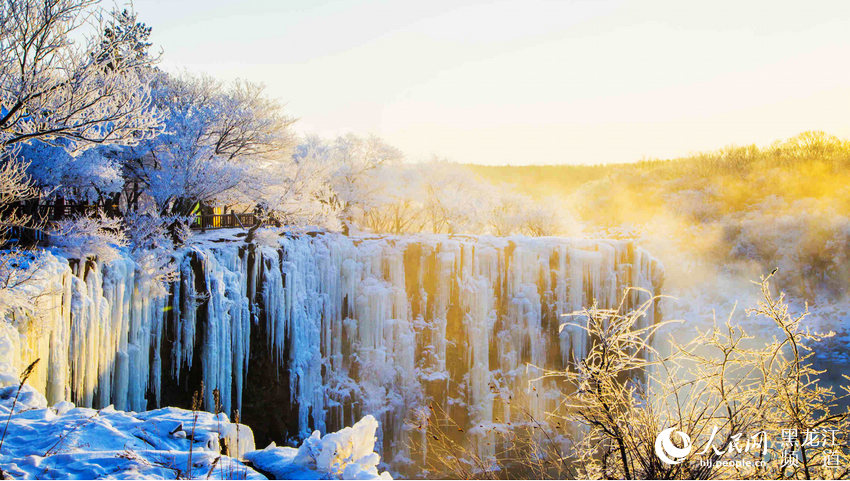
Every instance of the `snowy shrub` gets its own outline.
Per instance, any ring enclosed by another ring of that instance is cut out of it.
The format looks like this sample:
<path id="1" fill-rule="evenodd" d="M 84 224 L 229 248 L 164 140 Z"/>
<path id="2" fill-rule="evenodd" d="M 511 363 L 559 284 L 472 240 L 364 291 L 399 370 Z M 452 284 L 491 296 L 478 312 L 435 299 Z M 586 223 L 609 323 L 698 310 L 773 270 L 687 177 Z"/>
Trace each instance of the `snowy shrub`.
<path id="1" fill-rule="evenodd" d="M 266 228 L 261 228 L 256 231 L 254 235 L 253 242 L 260 246 L 276 248 L 280 248 L 280 241 L 281 233 L 277 230 Z"/>
<path id="2" fill-rule="evenodd" d="M 174 261 L 175 244 L 169 231 L 169 226 L 177 224 L 181 226 L 187 224 L 186 219 L 175 217 L 160 217 L 155 214 L 142 214 L 130 213 L 125 216 L 125 232 L 130 250 L 131 256 L 137 264 L 139 272 L 143 279 L 150 280 L 162 291 L 165 287 L 165 283 L 176 280 L 178 276 L 177 267 Z"/>
<path id="3" fill-rule="evenodd" d="M 65 251 L 70 257 L 82 260 L 90 257 L 94 257 L 105 263 L 121 257 L 120 249 L 128 245 L 127 239 L 120 219 L 107 217 L 102 215 L 98 217 L 91 217 L 81 216 L 55 222 L 50 234 L 51 244 Z"/>
<path id="4" fill-rule="evenodd" d="M 437 405 L 411 424 L 432 441 L 423 454 L 429 474 L 448 479 L 734 479 L 843 479 L 847 474 L 848 453 L 840 439 L 850 426 L 850 415 L 844 394 L 850 386 L 830 386 L 813 364 L 812 354 L 835 334 L 814 332 L 807 324 L 808 311 L 793 313 L 783 294 L 776 295 L 767 277 L 757 284 L 762 299 L 746 312 L 747 321 L 739 320 L 733 311 L 725 325 L 714 325 L 689 342 L 660 339 L 659 330 L 666 324 L 681 330 L 678 320 L 645 326 L 643 320 L 657 299 L 651 299 L 635 310 L 603 309 L 595 305 L 570 315 L 561 327 L 580 326 L 593 341 L 584 359 L 567 369 L 544 372 L 543 377 L 571 386 L 558 409 L 536 418 L 528 411 L 512 412 L 508 429 L 482 425 L 499 449 L 486 456 L 456 438 L 462 426 Z M 661 462 L 658 446 L 661 432 L 681 430 L 690 449 L 663 449 L 674 460 Z M 763 321 L 771 333 L 754 338 L 743 325 L 753 321 Z"/>

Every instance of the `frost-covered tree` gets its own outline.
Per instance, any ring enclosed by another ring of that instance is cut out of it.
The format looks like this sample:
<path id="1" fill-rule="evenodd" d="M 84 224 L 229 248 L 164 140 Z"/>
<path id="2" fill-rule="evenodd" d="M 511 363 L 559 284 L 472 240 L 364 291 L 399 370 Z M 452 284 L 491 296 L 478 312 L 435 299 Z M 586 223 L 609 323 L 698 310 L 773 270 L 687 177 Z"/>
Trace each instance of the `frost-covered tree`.
<path id="1" fill-rule="evenodd" d="M 580 225 L 568 208 L 558 207 L 560 200 L 553 198 L 549 198 L 539 201 L 532 200 L 524 207 L 520 217 L 520 233 L 533 237 L 559 235 L 577 235 L 581 229 Z"/>
<path id="2" fill-rule="evenodd" d="M 518 232 L 521 228 L 523 220 L 522 216 L 524 207 L 527 203 L 527 197 L 521 194 L 512 191 L 506 188 L 502 188 L 494 192 L 490 202 L 487 214 L 487 220 L 489 229 L 494 235 L 503 236 Z"/>
<path id="3" fill-rule="evenodd" d="M 475 179 L 469 171 L 461 167 L 443 162 L 432 162 L 421 166 L 423 208 L 425 220 L 425 229 L 435 233 L 441 233 L 482 232 L 486 227 L 483 218 L 489 203 L 488 191 L 493 189 L 493 186 Z"/>
<path id="4" fill-rule="evenodd" d="M 117 170 L 100 156 L 79 155 L 90 148 L 99 145 L 133 145 L 157 135 L 162 127 L 161 116 L 151 103 L 148 78 L 155 59 L 146 54 L 146 47 L 140 49 L 139 40 L 146 40 L 147 32 L 130 12 L 108 14 L 93 0 L 0 0 L 0 191 L 0 222 L 5 235 L 9 227 L 32 227 L 33 213 L 21 210 L 21 203 L 72 181 L 83 182 L 72 187 L 80 190 L 106 188 L 108 183 L 117 184 Z M 36 271 L 32 256 L 19 250 L 0 255 L 0 310 L 20 303 L 14 294 Z M 33 179 L 26 171 L 42 173 L 43 178 Z M 118 27 L 133 22 L 134 28 Z M 96 25 L 94 32 L 85 27 Z"/>
<path id="5" fill-rule="evenodd" d="M 349 135 L 330 141 L 314 136 L 308 137 L 297 147 L 293 156 L 294 172 L 304 170 L 318 174 L 312 178 L 319 181 L 309 196 L 296 196 L 292 199 L 319 199 L 325 220 L 335 212 L 344 233 L 353 228 L 372 232 L 397 234 L 428 231 L 436 233 L 489 233 L 497 235 L 523 234 L 532 236 L 555 235 L 576 230 L 565 228 L 563 209 L 556 213 L 551 198 L 539 201 L 518 192 L 510 185 L 494 185 L 481 180 L 466 168 L 443 161 L 435 161 L 419 164 L 403 164 L 401 153 L 378 138 L 363 138 Z M 274 179 L 286 179 L 288 175 L 273 175 Z M 304 185 L 287 181 L 289 185 Z"/>
<path id="6" fill-rule="evenodd" d="M 572 217 L 567 209 L 556 209 L 557 200 L 553 199 L 536 200 L 528 196 L 515 191 L 505 184 L 494 191 L 486 208 L 486 217 L 489 231 L 495 235 L 504 235 L 517 234 L 535 237 L 564 234 L 575 234 L 579 229 L 578 224 Z"/>
<path id="7" fill-rule="evenodd" d="M 194 212 L 201 205 L 232 194 L 234 189 L 243 186 L 270 156 L 278 156 L 285 152 L 293 142 L 289 127 L 295 121 L 284 114 L 280 105 L 264 96 L 263 86 L 239 81 L 228 87 L 209 77 L 176 77 L 160 74 L 154 84 L 153 95 L 157 108 L 166 114 L 166 132 L 155 139 L 147 141 L 133 149 L 126 165 L 128 180 L 140 187 L 133 190 L 138 194 L 146 193 L 154 200 L 161 214 L 185 215 Z"/>
<path id="8" fill-rule="evenodd" d="M 139 22 L 130 10 L 106 12 L 94 1 L 80 0 L 0 1 L 0 148 L 10 160 L 15 152 L 28 167 L 32 182 L 40 189 L 39 195 L 49 194 L 94 202 L 115 193 L 122 187 L 121 166 L 117 159 L 117 147 L 136 144 L 157 135 L 162 129 L 161 114 L 152 106 L 149 84 L 152 68 L 157 59 L 148 54 L 150 28 Z M 85 26 L 96 25 L 93 32 Z"/>
<path id="9" fill-rule="evenodd" d="M 122 166 L 123 141 L 117 144 L 107 141 L 102 144 L 81 146 L 63 138 L 50 143 L 32 142 L 21 146 L 21 155 L 29 164 L 28 171 L 37 185 L 55 197 L 101 205 L 107 203 L 115 203 L 115 195 L 123 189 Z M 132 68 L 139 74 L 147 89 L 148 80 L 153 77 L 155 57 L 150 54 L 151 43 L 149 39 L 152 28 L 138 21 L 135 13 L 127 9 L 120 11 L 112 11 L 103 23 L 99 49 L 95 55 L 98 62 L 107 69 Z"/>
<path id="10" fill-rule="evenodd" d="M 157 110 L 152 108 L 146 68 L 155 60 L 145 55 L 126 55 L 136 49 L 138 36 L 105 34 L 121 20 L 110 21 L 94 0 L 1 0 L 0 5 L 0 136 L 0 146 L 6 147 L 19 143 L 37 140 L 64 148 L 71 152 L 98 144 L 115 144 L 132 145 L 155 136 L 161 131 L 161 118 Z M 93 17 L 103 26 L 94 35 L 82 28 Z M 79 37 L 89 36 L 86 41 L 78 42 Z"/>
<path id="11" fill-rule="evenodd" d="M 266 221 L 273 224 L 283 226 L 310 225 L 336 229 L 340 228 L 338 213 L 328 200 L 332 198 L 333 192 L 330 182 L 330 165 L 324 162 L 294 161 L 291 158 L 265 163 L 254 175 L 251 184 L 253 188 L 243 189 L 249 196 L 244 202 L 252 201 L 255 205 L 255 211 Z"/>
<path id="12" fill-rule="evenodd" d="M 38 196 L 38 190 L 33 184 L 26 172 L 27 165 L 13 153 L 5 157 L 0 164 L 0 247 L 6 247 L 13 229 L 30 228 L 33 224 L 32 216 L 20 210 L 19 206 L 21 202 Z M 31 281 L 37 270 L 37 266 L 27 254 L 18 248 L 0 251 L 0 314 L 4 315 L 9 309 L 29 306 L 29 296 L 22 292 L 19 288 Z"/>
<path id="13" fill-rule="evenodd" d="M 420 168 L 408 166 L 391 165 L 377 168 L 370 177 L 376 187 L 370 200 L 364 205 L 360 223 L 367 229 L 376 232 L 398 234 L 422 231 L 424 223 L 421 193 L 423 189 L 421 182 L 425 174 Z"/>
<path id="14" fill-rule="evenodd" d="M 152 28 L 143 23 L 138 21 L 136 13 L 127 9 L 119 11 L 114 10 L 109 21 L 104 29 L 101 41 L 101 50 L 98 55 L 98 61 L 107 64 L 110 68 L 114 68 L 113 57 L 123 61 L 131 61 L 143 66 L 147 64 L 150 59 L 150 49 L 152 44 L 149 40 Z"/>
<path id="15" fill-rule="evenodd" d="M 328 181 L 331 188 L 328 197 L 322 200 L 330 209 L 338 212 L 344 232 L 348 232 L 354 223 L 356 218 L 371 207 L 371 203 L 379 193 L 380 186 L 372 176 L 380 166 L 399 163 L 403 157 L 399 150 L 375 136 L 364 138 L 350 134 L 338 138 L 333 141 L 327 141 L 317 137 L 309 137 L 297 148 L 293 157 L 296 162 L 314 163 L 327 165 Z"/>
<path id="16" fill-rule="evenodd" d="M 12 228 L 29 226 L 32 220 L 30 215 L 20 212 L 18 206 L 20 202 L 36 197 L 39 190 L 34 186 L 26 171 L 27 165 L 14 155 L 10 155 L 6 158 L 3 158 L 0 164 L 0 245 L 5 244 L 8 240 L 7 236 Z"/>
<path id="17" fill-rule="evenodd" d="M 29 165 L 28 172 L 42 193 L 69 200 L 94 204 L 101 204 L 112 198 L 116 193 L 120 192 L 124 185 L 122 156 L 124 151 L 124 147 L 111 145 L 101 145 L 71 154 L 62 148 L 40 142 L 33 142 L 29 145 L 24 145 L 20 150 L 20 155 Z"/>

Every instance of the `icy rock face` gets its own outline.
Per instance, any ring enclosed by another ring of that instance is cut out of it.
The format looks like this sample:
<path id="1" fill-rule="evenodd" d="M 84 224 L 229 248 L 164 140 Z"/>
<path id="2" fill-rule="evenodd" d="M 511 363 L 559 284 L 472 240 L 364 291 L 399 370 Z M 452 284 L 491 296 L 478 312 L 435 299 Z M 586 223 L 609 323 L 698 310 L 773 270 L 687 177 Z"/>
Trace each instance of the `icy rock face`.
<path id="1" fill-rule="evenodd" d="M 0 330 L 0 365 L 8 375 L 19 373 L 35 359 L 39 359 L 28 382 L 44 395 L 50 404 L 68 400 L 85 407 L 101 407 L 113 404 L 119 409 L 144 410 L 147 404 L 146 396 L 149 387 L 157 387 L 159 382 L 159 343 L 167 299 L 162 295 L 154 295 L 150 284 L 137 281 L 135 263 L 127 257 L 102 266 L 92 261 L 70 263 L 45 252 L 43 272 L 36 282 L 40 289 L 33 312 L 15 312 Z M 8 383 L 11 379 L 0 378 Z"/>
<path id="2" fill-rule="evenodd" d="M 483 441 L 476 427 L 510 422 L 520 410 L 539 418 L 557 405 L 560 390 L 553 380 L 537 380 L 543 368 L 561 370 L 585 355 L 589 341 L 579 325 L 559 330 L 565 315 L 597 301 L 601 307 L 617 307 L 625 287 L 642 287 L 649 292 L 631 291 L 624 307 L 635 307 L 660 290 L 663 270 L 646 252 L 625 241 L 594 241 L 553 238 L 502 238 L 435 235 L 361 238 L 322 233 L 314 236 L 281 236 L 277 245 L 249 246 L 237 241 L 193 246 L 176 254 L 181 278 L 163 295 L 144 283 L 129 258 L 105 264 L 56 262 L 35 317 L 14 321 L 22 337 L 6 331 L 8 359 L 19 371 L 37 357 L 42 358 L 31 381 L 51 404 L 67 400 L 86 407 L 108 406 L 137 411 L 164 404 L 190 406 L 192 392 L 203 386 L 204 408 L 214 412 L 216 395 L 225 414 L 238 410 L 261 441 L 305 438 L 314 430 L 332 432 L 371 414 L 381 424 L 377 431 L 378 451 L 404 460 L 411 430 L 405 421 L 432 402 L 448 407 L 453 418 Z M 482 456 L 496 447 L 479 442 Z M 643 322 L 654 323 L 652 310 Z"/>
<path id="3" fill-rule="evenodd" d="M 21 336 L 16 328 L 12 324 L 4 322 L 0 322 L 0 386 L 16 384 L 19 380 L 15 374 L 19 372 L 18 363 L 18 357 L 21 350 L 20 344 L 21 340 Z"/>

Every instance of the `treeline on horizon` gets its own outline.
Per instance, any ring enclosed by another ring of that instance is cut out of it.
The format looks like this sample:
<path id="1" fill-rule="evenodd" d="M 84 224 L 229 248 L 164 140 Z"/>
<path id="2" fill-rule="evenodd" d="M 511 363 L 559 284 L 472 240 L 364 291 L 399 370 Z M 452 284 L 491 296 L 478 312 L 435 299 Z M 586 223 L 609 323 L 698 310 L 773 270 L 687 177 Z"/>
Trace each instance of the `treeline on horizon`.
<path id="1" fill-rule="evenodd" d="M 493 165 L 460 163 L 462 166 L 474 172 L 486 180 L 510 184 L 536 197 L 559 193 L 571 193 L 589 182 L 597 181 L 610 176 L 654 174 L 661 179 L 747 174 L 768 169 L 788 169 L 806 167 L 801 173 L 808 178 L 825 167 L 838 173 L 850 167 L 850 140 L 833 136 L 821 131 L 806 131 L 789 139 L 777 141 L 763 148 L 756 145 L 738 146 L 732 145 L 723 148 L 670 159 L 649 159 L 632 162 L 597 164 Z"/>
<path id="2" fill-rule="evenodd" d="M 508 184 L 519 192 L 534 198 L 560 198 L 562 209 L 582 222 L 585 235 L 635 238 L 646 243 L 659 254 L 669 249 L 689 258 L 700 258 L 721 270 L 742 270 L 750 278 L 779 267 L 778 281 L 811 299 L 820 291 L 843 296 L 850 271 L 850 140 L 811 130 L 765 147 L 752 145 L 726 148 L 670 160 L 651 160 L 625 164 L 588 165 L 502 166 L 465 165 L 483 180 Z M 676 271 L 677 263 L 668 263 L 668 270 Z"/>

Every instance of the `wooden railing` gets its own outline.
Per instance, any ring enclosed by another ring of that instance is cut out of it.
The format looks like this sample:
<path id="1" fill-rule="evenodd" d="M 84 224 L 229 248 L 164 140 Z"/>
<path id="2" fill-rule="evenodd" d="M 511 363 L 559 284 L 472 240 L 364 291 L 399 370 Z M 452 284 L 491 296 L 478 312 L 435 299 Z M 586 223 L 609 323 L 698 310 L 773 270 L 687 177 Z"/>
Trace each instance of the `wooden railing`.
<path id="1" fill-rule="evenodd" d="M 89 217 L 98 215 L 99 212 L 104 212 L 100 206 L 93 205 L 61 203 L 55 204 L 38 205 L 38 216 L 43 219 L 48 220 L 60 220 L 72 217 Z M 117 206 L 106 206 L 106 215 L 114 215 L 117 211 Z"/>
<path id="2" fill-rule="evenodd" d="M 228 228 L 238 228 L 247 230 L 254 226 L 258 218 L 253 214 L 240 214 L 230 213 L 228 214 L 202 215 L 196 217 L 190 227 L 194 230 L 210 230 Z M 48 240 L 48 234 L 42 229 L 20 226 L 10 226 L 6 233 L 6 237 L 19 245 L 45 245 Z M 72 209 L 62 212 L 67 216 L 75 216 L 83 213 L 81 209 Z M 41 214 L 43 218 L 50 219 L 42 209 Z M 51 206 L 39 206 L 43 207 L 53 207 Z"/>
<path id="3" fill-rule="evenodd" d="M 193 229 L 201 230 L 227 228 L 237 228 L 248 229 L 256 224 L 257 218 L 254 214 L 250 213 L 237 214 L 235 213 L 224 214 L 202 215 L 197 216 L 190 226 Z"/>
<path id="4" fill-rule="evenodd" d="M 56 221 L 79 216 L 95 216 L 105 211 L 107 216 L 113 216 L 120 215 L 117 206 L 101 206 L 58 202 L 49 204 L 23 203 L 14 207 L 19 214 L 30 216 L 34 222 L 43 226 L 47 226 Z M 190 225 L 191 229 L 204 231 L 210 229 L 237 228 L 248 230 L 258 222 L 258 217 L 252 213 L 231 213 L 225 214 L 212 214 L 196 216 Z M 16 240 L 19 244 L 28 245 L 44 244 L 47 240 L 46 228 L 42 229 L 27 227 L 10 227 L 6 234 L 7 238 Z"/>
<path id="5" fill-rule="evenodd" d="M 29 217 L 31 226 L 9 226 L 5 233 L 5 239 L 20 246 L 46 245 L 48 238 L 48 232 L 52 223 L 61 220 L 75 217 L 94 216 L 105 211 L 109 215 L 116 215 L 118 207 L 113 205 L 101 206 L 61 202 L 42 204 L 36 201 L 29 201 L 7 206 L 8 211 L 0 212 L 0 216 L 10 215 L 14 212 L 17 217 Z"/>
<path id="6" fill-rule="evenodd" d="M 92 217 L 102 214 L 111 217 L 119 216 L 118 205 L 97 205 L 65 203 L 45 204 L 32 204 L 24 203 L 15 207 L 19 213 L 29 215 L 34 219 L 44 221 L 53 221 L 76 217 Z"/>

